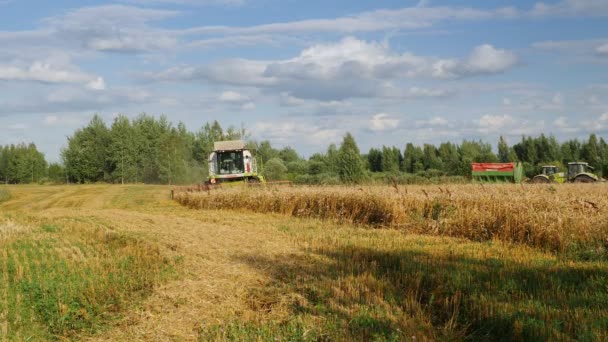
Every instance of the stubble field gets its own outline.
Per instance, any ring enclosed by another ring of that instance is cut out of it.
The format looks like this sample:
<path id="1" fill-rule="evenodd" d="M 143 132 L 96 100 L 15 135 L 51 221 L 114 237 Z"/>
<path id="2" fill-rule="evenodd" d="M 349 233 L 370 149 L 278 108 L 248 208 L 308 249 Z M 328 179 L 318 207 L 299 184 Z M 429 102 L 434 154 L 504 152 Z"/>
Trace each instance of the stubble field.
<path id="1" fill-rule="evenodd" d="M 168 186 L 42 186 L 1 187 L 0 210 L 0 332 L 1 340 L 80 339 L 103 340 L 392 340 L 492 340 L 501 339 L 546 340 L 607 340 L 608 328 L 608 185 L 534 186 L 492 185 L 250 189 L 178 194 L 177 201 L 170 201 Z"/>

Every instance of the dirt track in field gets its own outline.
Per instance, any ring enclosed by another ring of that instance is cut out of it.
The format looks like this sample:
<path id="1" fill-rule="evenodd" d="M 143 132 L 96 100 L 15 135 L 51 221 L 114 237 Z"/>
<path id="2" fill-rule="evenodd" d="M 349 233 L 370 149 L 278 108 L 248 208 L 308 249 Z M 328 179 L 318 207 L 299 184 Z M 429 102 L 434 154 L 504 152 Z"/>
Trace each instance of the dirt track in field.
<path id="1" fill-rule="evenodd" d="M 276 228 L 288 219 L 277 216 L 228 212 L 188 210 L 169 200 L 169 188 L 161 186 L 126 186 L 92 185 L 88 186 L 60 186 L 52 187 L 26 186 L 9 188 L 14 198 L 0 205 L 0 211 L 7 213 L 20 220 L 50 220 L 54 222 L 73 220 L 133 234 L 158 243 L 168 255 L 182 257 L 178 279 L 170 281 L 155 289 L 154 293 L 132 311 L 128 312 L 108 330 L 92 338 L 94 340 L 122 341 L 145 340 L 197 340 L 200 325 L 217 323 L 234 318 L 240 318 L 255 314 L 247 304 L 247 288 L 263 286 L 266 280 L 263 274 L 264 265 L 251 266 L 251 260 L 246 264 L 236 256 L 245 254 L 259 255 L 261 260 L 284 253 L 299 253 L 296 245 Z"/>

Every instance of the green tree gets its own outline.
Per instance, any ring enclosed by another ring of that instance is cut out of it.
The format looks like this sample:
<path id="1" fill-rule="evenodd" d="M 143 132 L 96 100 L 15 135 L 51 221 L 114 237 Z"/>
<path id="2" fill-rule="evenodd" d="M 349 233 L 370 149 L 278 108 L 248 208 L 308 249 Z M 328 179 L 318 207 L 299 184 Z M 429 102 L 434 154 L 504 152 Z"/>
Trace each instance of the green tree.
<path id="1" fill-rule="evenodd" d="M 416 173 L 424 170 L 424 165 L 423 161 L 424 157 L 424 153 L 422 149 L 418 146 L 413 145 L 412 143 L 408 143 L 405 148 L 404 155 L 404 166 L 403 168 L 405 172 L 412 173 Z"/>
<path id="2" fill-rule="evenodd" d="M 510 160 L 510 149 L 504 137 L 500 135 L 498 146 L 498 158 L 500 162 L 504 163 L 509 162 L 514 160 Z"/>
<path id="3" fill-rule="evenodd" d="M 280 158 L 272 158 L 265 164 L 264 171 L 264 176 L 269 180 L 280 180 L 285 178 L 288 170 Z"/>
<path id="4" fill-rule="evenodd" d="M 382 151 L 379 150 L 374 148 L 371 148 L 367 156 L 369 165 L 369 168 L 371 172 L 382 172 L 383 170 L 383 162 L 382 164 L 383 155 Z"/>
<path id="5" fill-rule="evenodd" d="M 47 163 L 42 153 L 38 151 L 34 143 L 26 144 L 22 143 L 17 145 L 0 146 L 0 178 L 3 183 L 29 183 L 40 182 L 46 177 Z"/>
<path id="6" fill-rule="evenodd" d="M 141 163 L 138 147 L 142 144 L 137 141 L 138 137 L 128 118 L 122 115 L 120 115 L 115 118 L 110 131 L 109 159 L 113 166 L 113 170 L 112 175 L 113 179 L 118 181 L 123 184 L 127 182 L 137 182 L 139 174 L 139 166 Z"/>
<path id="7" fill-rule="evenodd" d="M 583 145 L 582 152 L 582 156 L 584 160 L 590 164 L 590 165 L 600 171 L 602 166 L 601 164 L 600 149 L 599 142 L 595 134 L 591 134 L 587 142 Z"/>
<path id="8" fill-rule="evenodd" d="M 95 182 L 109 180 L 112 173 L 111 162 L 109 156 L 109 148 L 111 140 L 110 132 L 101 118 L 96 114 L 85 128 L 75 131 L 73 136 L 68 138 L 68 147 L 61 152 L 68 177 L 73 181 L 80 182 Z"/>
<path id="9" fill-rule="evenodd" d="M 386 172 L 395 173 L 399 171 L 400 167 L 400 161 L 402 158 L 401 153 L 399 149 L 394 147 L 393 148 L 389 147 L 383 146 L 382 151 L 382 171 Z"/>
<path id="10" fill-rule="evenodd" d="M 363 180 L 365 176 L 364 162 L 362 158 L 358 147 L 353 136 L 349 133 L 347 133 L 344 138 L 337 155 L 337 164 L 336 162 L 338 176 L 343 183 L 357 183 Z"/>
<path id="11" fill-rule="evenodd" d="M 48 179 L 52 182 L 58 184 L 65 183 L 66 179 L 65 169 L 64 168 L 61 164 L 57 163 L 50 163 L 48 169 Z"/>
<path id="12" fill-rule="evenodd" d="M 431 144 L 424 144 L 423 149 L 423 163 L 425 170 L 433 169 L 434 170 L 442 170 L 442 165 L 441 160 L 438 156 L 438 152 L 435 146 Z"/>
<path id="13" fill-rule="evenodd" d="M 288 146 L 280 150 L 278 153 L 279 158 L 283 161 L 286 165 L 293 162 L 297 162 L 302 160 L 295 150 L 295 149 L 292 148 Z"/>
<path id="14" fill-rule="evenodd" d="M 457 175 L 458 165 L 459 167 L 460 158 L 458 150 L 458 146 L 449 142 L 444 142 L 446 143 L 442 143 L 438 149 L 438 155 L 442 165 L 443 166 L 442 171 L 449 175 Z"/>

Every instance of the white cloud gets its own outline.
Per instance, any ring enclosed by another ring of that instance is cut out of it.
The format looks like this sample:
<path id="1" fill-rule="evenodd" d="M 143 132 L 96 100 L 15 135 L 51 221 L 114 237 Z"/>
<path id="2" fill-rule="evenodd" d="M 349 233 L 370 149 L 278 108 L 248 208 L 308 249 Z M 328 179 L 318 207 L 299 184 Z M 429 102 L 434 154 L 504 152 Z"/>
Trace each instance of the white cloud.
<path id="1" fill-rule="evenodd" d="M 558 107 L 562 107 L 564 104 L 564 99 L 562 94 L 560 93 L 556 93 L 552 98 L 551 100 L 552 104 Z"/>
<path id="2" fill-rule="evenodd" d="M 340 137 L 344 134 L 345 130 L 320 124 L 311 123 L 307 121 L 299 120 L 282 120 L 278 122 L 261 121 L 256 123 L 253 128 L 253 132 L 258 132 L 259 138 L 263 139 L 267 139 L 278 145 L 307 145 L 325 148 L 329 143 L 334 143 L 340 140 Z"/>
<path id="3" fill-rule="evenodd" d="M 4 101 L 0 107 L 0 116 L 11 115 L 15 115 L 23 113 L 33 114 L 66 113 L 82 113 L 87 112 L 92 113 L 107 110 L 116 110 L 120 111 L 133 106 L 140 108 L 145 104 L 150 104 L 152 99 L 159 101 L 157 97 L 152 98 L 151 94 L 144 90 L 133 87 L 118 87 L 106 90 L 102 92 L 78 85 L 55 85 L 52 89 L 39 85 L 27 86 L 29 92 L 26 98 L 18 97 Z"/>
<path id="4" fill-rule="evenodd" d="M 517 58 L 514 53 L 504 50 L 494 48 L 493 45 L 485 44 L 475 48 L 469 57 L 465 64 L 468 70 L 473 73 L 497 73 L 505 71 L 517 63 Z"/>
<path id="5" fill-rule="evenodd" d="M 382 9 L 358 13 L 353 15 L 334 18 L 324 18 L 266 24 L 251 26 L 204 26 L 187 29 L 182 32 L 189 35 L 250 36 L 261 35 L 327 33 L 352 34 L 358 32 L 369 32 L 411 30 L 427 28 L 443 21 L 452 20 L 462 21 L 507 19 L 564 16 L 574 17 L 597 16 L 603 16 L 608 15 L 608 6 L 604 0 L 567 0 L 552 4 L 536 3 L 530 10 L 519 10 L 513 7 L 506 7 L 490 9 L 466 8 L 443 6 L 430 6 L 426 1 L 416 6 L 394 9 Z M 171 2 L 195 2 L 195 0 L 157 0 Z M 202 4 L 213 0 L 203 1 Z"/>
<path id="6" fill-rule="evenodd" d="M 572 60 L 575 62 L 581 63 L 598 62 L 603 63 L 608 55 L 608 38 L 602 38 L 598 39 L 561 40 L 543 41 L 532 44 L 532 47 L 536 49 L 548 51 L 557 51 L 562 53 L 558 56 L 562 58 L 575 56 L 579 58 Z"/>
<path id="7" fill-rule="evenodd" d="M 434 117 L 428 121 L 428 124 L 432 126 L 444 126 L 448 125 L 449 121 L 442 117 Z"/>
<path id="8" fill-rule="evenodd" d="M 505 50 L 495 48 L 491 45 L 485 44 L 476 47 L 466 59 L 460 61 L 451 59 L 445 60 L 440 60 L 434 63 L 433 67 L 434 71 L 434 76 L 442 78 L 452 78 L 473 75 L 502 73 L 508 70 L 517 64 L 518 60 L 517 56 L 512 52 Z"/>
<path id="9" fill-rule="evenodd" d="M 9 81 L 32 81 L 46 83 L 51 83 L 84 84 L 93 89 L 104 89 L 105 85 L 103 79 L 81 71 L 77 68 L 71 65 L 54 65 L 50 63 L 38 61 L 28 66 L 18 65 L 0 65 L 0 80 Z"/>
<path id="10" fill-rule="evenodd" d="M 389 115 L 385 113 L 378 113 L 373 116 L 369 122 L 369 128 L 373 131 L 383 131 L 392 130 L 398 127 L 400 120 Z"/>
<path id="11" fill-rule="evenodd" d="M 566 17 L 585 16 L 597 16 L 599 17 L 608 16 L 608 2 L 601 0 L 563 0 L 556 3 L 548 4 L 541 2 L 536 3 L 533 8 L 529 13 L 531 16 L 548 17 L 562 16 Z"/>
<path id="12" fill-rule="evenodd" d="M 93 90 L 104 90 L 106 87 L 104 79 L 102 77 L 98 77 L 94 80 L 90 81 L 87 85 L 87 87 Z"/>
<path id="13" fill-rule="evenodd" d="M 64 14 L 46 19 L 46 22 L 58 27 L 71 27 L 77 24 L 82 24 L 98 22 L 105 25 L 109 24 L 113 25 L 122 24 L 125 26 L 135 26 L 142 25 L 148 22 L 167 19 L 178 15 L 178 12 L 167 10 L 143 8 L 113 4 L 99 6 L 83 7 L 68 11 Z"/>
<path id="14" fill-rule="evenodd" d="M 54 115 L 49 115 L 51 116 L 46 116 L 43 121 L 44 124 L 49 126 L 53 125 L 57 123 L 59 119 L 58 117 Z"/>
<path id="15" fill-rule="evenodd" d="M 553 123 L 553 124 L 559 131 L 568 133 L 572 133 L 579 132 L 580 128 L 570 124 L 568 118 L 564 116 L 561 116 L 556 119 Z"/>
<path id="16" fill-rule="evenodd" d="M 253 110 L 257 107 L 256 106 L 254 102 L 246 102 L 248 103 L 244 103 L 241 107 L 241 109 L 246 110 Z"/>
<path id="17" fill-rule="evenodd" d="M 478 126 L 480 132 L 488 133 L 489 132 L 497 132 L 515 123 L 514 118 L 509 115 L 485 115 L 480 118 L 477 122 Z"/>
<path id="18" fill-rule="evenodd" d="M 245 103 L 250 101 L 250 97 L 234 91 L 223 91 L 218 98 L 219 101 L 229 103 L 236 103 L 240 104 Z"/>
<path id="19" fill-rule="evenodd" d="M 34 56 L 42 54 L 48 54 L 49 50 L 74 54 L 92 50 L 99 51 L 125 53 L 138 53 L 156 50 L 165 50 L 174 49 L 179 43 L 179 32 L 152 27 L 151 23 L 176 16 L 178 12 L 174 11 L 140 8 L 131 6 L 115 5 L 84 7 L 42 20 L 40 28 L 28 31 L 0 32 L 0 43 L 6 46 L 19 47 L 19 50 L 9 49 L 3 50 L 0 54 L 7 54 L 11 53 L 23 59 L 26 54 Z"/>
<path id="20" fill-rule="evenodd" d="M 440 89 L 435 89 L 416 87 L 411 87 L 400 95 L 395 96 L 393 97 L 410 98 L 424 98 L 445 97 L 451 95 L 452 91 Z"/>
<path id="21" fill-rule="evenodd" d="M 270 61 L 238 60 L 226 60 L 203 66 L 177 66 L 155 74 L 149 73 L 143 76 L 148 79 L 163 81 L 192 81 L 199 80 L 236 86 L 249 86 L 265 88 L 273 92 L 286 93 L 295 98 L 326 101 L 353 98 L 381 98 L 408 99 L 450 96 L 453 92 L 448 90 L 427 88 L 413 86 L 405 88 L 400 84 L 404 79 L 439 77 L 461 77 L 502 72 L 507 70 L 515 64 L 516 58 L 512 53 L 485 45 L 475 48 L 469 58 L 462 61 L 448 60 L 445 68 L 438 72 L 436 66 L 443 61 L 432 57 L 417 56 L 411 53 L 396 53 L 385 43 L 364 41 L 353 37 L 347 37 L 335 43 L 316 44 L 305 49 L 297 56 L 290 59 Z"/>
<path id="22" fill-rule="evenodd" d="M 280 105 L 286 107 L 295 106 L 299 106 L 305 103 L 306 101 L 302 99 L 295 97 L 291 95 L 287 92 L 281 92 L 280 95 Z"/>
<path id="23" fill-rule="evenodd" d="M 226 36 L 195 40 L 188 43 L 187 46 L 191 48 L 211 49 L 212 48 L 226 48 L 238 46 L 248 46 L 271 45 L 278 45 L 281 41 L 285 40 L 289 41 L 289 39 L 272 35 L 244 35 L 240 36 Z"/>
<path id="24" fill-rule="evenodd" d="M 598 54 L 604 56 L 608 56 L 608 43 L 601 45 L 596 48 L 597 55 Z"/>
<path id="25" fill-rule="evenodd" d="M 337 33 L 372 32 L 403 29 L 417 29 L 431 26 L 435 23 L 444 20 L 479 20 L 504 17 L 506 12 L 504 9 L 484 10 L 469 8 L 435 7 L 407 7 L 409 8 L 394 9 L 390 10 L 386 9 L 364 12 L 350 16 L 327 19 L 312 19 L 280 23 L 267 24 L 247 27 L 213 26 L 206 26 L 189 29 L 185 33 L 194 34 L 254 35 L 265 34 L 285 34 L 323 32 Z"/>
<path id="26" fill-rule="evenodd" d="M 594 115 L 586 117 L 581 117 L 577 118 L 577 126 L 571 129 L 577 128 L 577 131 L 582 131 L 590 133 L 608 133 L 608 112 L 599 115 Z"/>

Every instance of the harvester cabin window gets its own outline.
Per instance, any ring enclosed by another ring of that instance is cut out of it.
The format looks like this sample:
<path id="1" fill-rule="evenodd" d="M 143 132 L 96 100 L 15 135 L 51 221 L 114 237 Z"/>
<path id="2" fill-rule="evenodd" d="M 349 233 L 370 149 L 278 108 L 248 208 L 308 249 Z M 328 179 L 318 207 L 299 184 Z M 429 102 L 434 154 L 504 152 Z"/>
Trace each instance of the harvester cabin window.
<path id="1" fill-rule="evenodd" d="M 218 155 L 218 169 L 219 167 L 218 174 L 235 174 L 244 173 L 244 168 L 243 155 L 242 151 L 232 151 L 228 152 L 220 152 Z"/>

